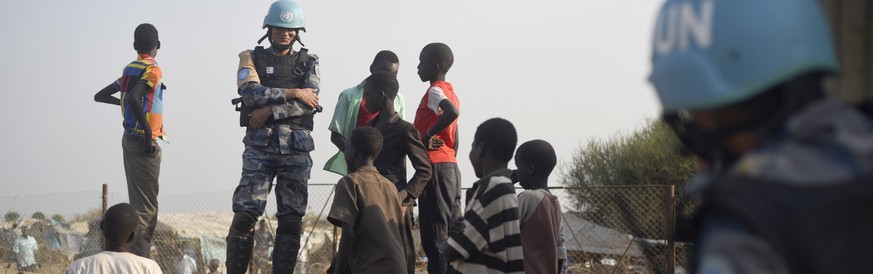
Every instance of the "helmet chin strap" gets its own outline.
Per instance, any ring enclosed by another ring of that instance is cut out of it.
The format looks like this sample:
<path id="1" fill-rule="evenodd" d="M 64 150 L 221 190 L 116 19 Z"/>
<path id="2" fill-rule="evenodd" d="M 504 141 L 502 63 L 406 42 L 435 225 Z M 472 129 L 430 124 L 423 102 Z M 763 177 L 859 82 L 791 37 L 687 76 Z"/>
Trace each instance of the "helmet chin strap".
<path id="1" fill-rule="evenodd" d="M 281 45 L 274 43 L 271 37 L 271 33 L 272 27 L 268 27 L 267 32 L 267 33 L 258 40 L 258 44 L 261 44 L 263 40 L 267 39 L 270 43 L 272 48 L 273 48 L 277 50 L 282 51 L 290 49 L 295 42 L 300 43 L 302 47 L 306 47 L 305 46 L 300 38 L 299 34 L 299 30 L 295 31 L 295 37 L 293 41 L 288 45 Z"/>
<path id="2" fill-rule="evenodd" d="M 271 40 L 271 48 L 272 48 L 278 52 L 289 50 L 293 44 L 294 43 L 287 45 L 282 45 L 274 43 Z"/>

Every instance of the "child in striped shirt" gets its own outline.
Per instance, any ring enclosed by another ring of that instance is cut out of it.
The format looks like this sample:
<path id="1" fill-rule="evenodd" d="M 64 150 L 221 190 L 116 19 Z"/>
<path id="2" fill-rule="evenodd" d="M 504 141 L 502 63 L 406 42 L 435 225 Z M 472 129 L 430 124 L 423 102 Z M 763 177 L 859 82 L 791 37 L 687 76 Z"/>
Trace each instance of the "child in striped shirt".
<path id="1" fill-rule="evenodd" d="M 510 176 L 511 172 L 507 167 L 513 155 L 517 141 L 517 135 L 514 127 L 509 121 L 499 118 L 493 118 L 481 124 L 477 129 L 470 154 L 470 159 L 477 177 L 481 179 L 473 184 L 463 219 L 453 221 L 447 243 L 440 248 L 447 261 L 458 273 L 524 273 L 522 246 L 520 231 L 518 201 Z"/>

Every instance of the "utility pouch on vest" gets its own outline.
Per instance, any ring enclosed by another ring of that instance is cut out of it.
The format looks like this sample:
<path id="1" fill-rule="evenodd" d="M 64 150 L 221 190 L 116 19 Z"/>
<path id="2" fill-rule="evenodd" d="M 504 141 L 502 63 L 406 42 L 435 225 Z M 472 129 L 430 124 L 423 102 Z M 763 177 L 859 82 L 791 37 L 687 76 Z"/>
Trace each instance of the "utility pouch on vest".
<path id="1" fill-rule="evenodd" d="M 301 88 L 306 80 L 307 66 L 311 57 L 308 53 L 307 49 L 303 48 L 293 55 L 281 56 L 277 56 L 268 52 L 264 47 L 258 46 L 251 53 L 254 67 L 258 75 L 261 85 L 277 88 Z M 271 117 L 264 123 L 268 126 L 277 124 L 300 125 L 307 129 L 311 130 L 313 125 L 313 114 L 296 117 L 291 117 L 279 120 L 275 120 Z M 243 102 L 240 109 L 240 116 L 241 126 L 247 125 L 250 118 L 248 115 L 256 108 L 248 109 Z M 319 112 L 320 107 L 313 112 Z"/>
<path id="2" fill-rule="evenodd" d="M 251 54 L 254 67 L 257 72 L 262 84 L 270 87 L 287 88 L 292 88 L 284 85 L 284 81 L 289 76 L 293 79 L 302 79 L 305 72 L 305 64 L 309 57 L 305 48 L 300 50 L 298 57 L 294 62 L 293 68 L 290 73 L 281 73 L 285 71 L 276 71 L 271 67 L 268 68 L 266 64 L 270 63 L 267 59 L 267 53 L 264 47 L 258 46 L 253 50 Z M 233 98 L 232 103 L 235 107 L 236 111 L 240 112 L 239 123 L 240 127 L 249 127 L 250 116 L 257 107 L 246 105 L 242 98 Z M 281 121 L 275 121 L 272 116 L 265 121 L 265 125 L 272 125 L 278 123 L 285 123 L 289 124 L 294 123 L 293 118 L 285 119 Z"/>
<path id="3" fill-rule="evenodd" d="M 289 145 L 294 149 L 303 152 L 310 152 L 314 150 L 314 142 L 312 138 L 309 130 L 301 130 L 294 129 L 292 132 L 291 140 L 289 140 Z"/>
<path id="4" fill-rule="evenodd" d="M 306 67 L 310 57 L 306 48 L 301 48 L 296 55 L 298 57 L 290 63 L 292 63 L 290 72 L 286 73 L 281 73 L 278 71 L 274 71 L 266 65 L 270 63 L 267 59 L 269 54 L 264 47 L 258 45 L 252 52 L 252 59 L 254 67 L 255 68 L 262 83 L 267 82 L 274 82 L 281 88 L 297 88 L 297 86 L 294 87 L 286 86 L 290 82 L 301 82 L 305 80 L 302 78 L 307 70 Z"/>

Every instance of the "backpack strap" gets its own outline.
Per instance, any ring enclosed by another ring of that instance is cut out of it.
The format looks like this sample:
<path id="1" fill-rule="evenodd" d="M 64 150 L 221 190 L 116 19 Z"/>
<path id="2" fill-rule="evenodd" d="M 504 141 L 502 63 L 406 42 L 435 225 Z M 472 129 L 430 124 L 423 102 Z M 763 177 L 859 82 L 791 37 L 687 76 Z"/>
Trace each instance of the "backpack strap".
<path id="1" fill-rule="evenodd" d="M 298 51 L 298 55 L 297 59 L 296 64 L 293 70 L 293 73 L 295 77 L 301 77 L 308 71 L 307 67 L 310 56 L 308 53 L 308 49 L 304 48 L 302 48 Z"/>

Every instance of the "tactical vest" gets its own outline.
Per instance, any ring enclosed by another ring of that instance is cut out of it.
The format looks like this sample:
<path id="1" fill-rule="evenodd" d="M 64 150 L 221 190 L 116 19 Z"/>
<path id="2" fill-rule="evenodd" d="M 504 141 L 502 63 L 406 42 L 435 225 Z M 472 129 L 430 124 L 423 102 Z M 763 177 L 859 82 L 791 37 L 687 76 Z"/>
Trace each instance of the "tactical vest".
<path id="1" fill-rule="evenodd" d="M 718 219 L 727 220 L 738 220 L 748 231 L 765 239 L 785 261 L 791 273 L 869 273 L 869 261 L 873 256 L 873 189 L 873 177 L 868 177 L 838 185 L 814 187 L 800 187 L 745 178 L 725 178 L 717 182 L 703 194 L 702 204 L 695 221 L 696 231 L 701 231 L 708 220 Z"/>
<path id="2" fill-rule="evenodd" d="M 310 56 L 307 49 L 303 47 L 298 53 L 281 56 L 269 53 L 262 46 L 258 46 L 252 52 L 252 59 L 260 80 L 260 84 L 264 86 L 276 88 L 303 88 L 306 79 L 304 77 L 309 68 L 307 66 Z M 299 117 L 294 117 L 278 120 L 274 120 L 271 116 L 266 123 L 266 125 L 280 124 L 297 125 L 309 130 L 313 130 L 313 111 Z"/>

